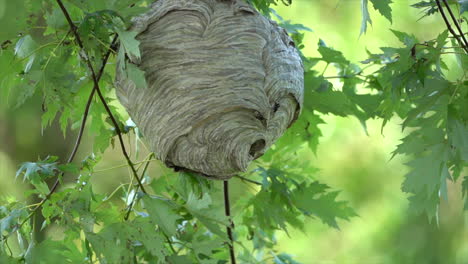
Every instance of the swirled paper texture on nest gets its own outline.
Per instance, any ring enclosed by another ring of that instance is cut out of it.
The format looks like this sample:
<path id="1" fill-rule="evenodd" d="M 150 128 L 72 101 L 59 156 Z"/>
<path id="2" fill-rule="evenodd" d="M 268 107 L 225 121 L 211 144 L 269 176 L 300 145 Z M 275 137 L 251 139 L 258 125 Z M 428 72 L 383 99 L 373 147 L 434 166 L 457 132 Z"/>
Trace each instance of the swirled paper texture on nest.
<path id="1" fill-rule="evenodd" d="M 303 66 L 298 52 L 286 31 L 241 0 L 159 0 L 153 4 L 148 12 L 133 19 L 132 30 L 138 33 L 137 38 L 140 42 L 141 58 L 130 58 L 128 63 L 133 63 L 145 72 L 147 88 L 138 87 L 121 72 L 117 70 L 116 85 L 119 99 L 143 133 L 150 147 L 166 165 L 195 172 L 218 179 L 226 179 L 246 169 L 251 161 L 262 155 L 285 131 L 298 117 L 303 102 Z"/>

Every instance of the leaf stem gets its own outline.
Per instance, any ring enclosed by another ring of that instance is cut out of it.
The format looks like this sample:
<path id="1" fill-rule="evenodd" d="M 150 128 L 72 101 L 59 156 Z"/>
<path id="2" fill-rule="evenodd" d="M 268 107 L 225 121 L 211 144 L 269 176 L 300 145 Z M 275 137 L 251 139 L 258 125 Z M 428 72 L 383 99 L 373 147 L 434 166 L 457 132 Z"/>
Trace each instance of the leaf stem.
<path id="1" fill-rule="evenodd" d="M 115 167 L 104 168 L 100 170 L 96 170 L 92 172 L 94 173 L 99 173 L 115 169 L 127 167 L 129 165 L 125 164 L 120 164 L 122 165 L 113 166 Z M 133 163 L 134 165 L 138 165 L 143 163 L 148 162 L 158 161 L 158 159 L 145 159 L 145 160 Z"/>
<path id="2" fill-rule="evenodd" d="M 330 64 L 331 63 L 327 63 L 322 72 L 321 76 L 325 76 L 324 75 Z"/>
<path id="3" fill-rule="evenodd" d="M 124 219 L 126 221 L 129 219 L 130 213 L 134 205 L 136 199 L 139 186 L 138 185 L 135 191 L 135 194 L 133 195 L 131 203 L 129 205 L 125 216 Z M 149 166 L 151 158 L 154 157 L 154 153 L 151 153 L 149 156 L 144 168 L 141 174 L 141 178 L 142 180 Z"/>
<path id="4" fill-rule="evenodd" d="M 7 249 L 8 249 L 10 256 L 11 257 L 13 257 L 13 253 L 8 243 L 8 240 L 5 240 L 5 244 Z"/>
<path id="5" fill-rule="evenodd" d="M 261 185 L 263 184 L 257 181 L 253 180 L 252 180 L 242 176 L 238 175 L 234 176 L 234 177 L 238 178 L 243 181 L 244 181 L 258 185 L 262 186 Z"/>
<path id="6" fill-rule="evenodd" d="M 172 242 L 169 237 L 165 234 L 164 235 L 168 243 L 171 250 L 174 254 L 178 254 L 178 253 L 175 249 Z"/>

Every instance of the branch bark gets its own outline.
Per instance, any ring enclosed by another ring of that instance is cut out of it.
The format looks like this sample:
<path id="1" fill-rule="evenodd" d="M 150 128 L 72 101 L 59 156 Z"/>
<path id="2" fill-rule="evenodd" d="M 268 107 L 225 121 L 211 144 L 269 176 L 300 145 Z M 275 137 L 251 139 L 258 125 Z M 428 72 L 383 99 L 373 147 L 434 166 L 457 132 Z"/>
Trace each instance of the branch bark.
<path id="1" fill-rule="evenodd" d="M 444 11 L 440 2 L 440 0 L 436 0 L 436 3 L 439 9 L 439 11 L 449 31 L 457 41 L 462 49 L 464 49 L 465 52 L 468 53 L 468 46 L 464 45 L 464 43 L 462 39 L 460 39 L 460 37 L 453 29 Z M 464 38 L 463 32 L 460 32 L 461 36 Z M 457 25 L 456 21 L 455 22 Z"/>
<path id="2" fill-rule="evenodd" d="M 448 0 L 443 0 L 444 3 L 449 13 L 449 14 L 459 33 L 459 36 L 461 36 L 462 41 L 463 39 L 464 45 L 467 49 L 468 47 L 468 42 L 464 34 L 463 35 L 463 30 L 462 30 L 460 25 L 457 20 L 447 1 Z"/>
<path id="3" fill-rule="evenodd" d="M 78 149 L 81 143 L 81 141 L 88 116 L 89 110 L 96 91 L 97 90 L 93 88 L 88 98 L 84 113 L 83 112 L 83 117 L 77 137 L 75 143 L 74 147 L 68 159 L 67 158 L 67 163 L 71 163 L 76 155 Z M 44 199 L 42 199 L 39 203 L 25 219 L 19 224 L 15 230 L 19 229 L 33 216 L 37 213 L 37 212 L 43 205 L 51 196 L 57 189 L 60 183 L 59 178 L 63 176 L 63 172 L 52 186 L 49 192 Z M 109 49 L 103 57 L 102 64 L 98 73 L 96 77 L 97 77 L 98 82 L 101 78 L 108 60 L 113 50 Z M 117 36 L 115 36 L 112 42 L 111 48 L 113 47 L 117 41 Z M 11 234 L 8 234 L 2 238 L 2 240 L 6 239 Z"/>
<path id="4" fill-rule="evenodd" d="M 229 191 L 229 187 L 228 180 L 223 181 L 224 196 L 225 210 L 225 214 L 229 219 L 230 225 L 226 227 L 229 240 L 230 240 L 229 247 L 230 256 L 231 260 L 231 264 L 236 264 L 236 261 L 234 249 L 234 242 L 233 238 L 232 231 L 234 228 L 234 224 L 231 218 L 230 208 Z"/>
<path id="5" fill-rule="evenodd" d="M 122 152 L 141 190 L 145 193 L 147 193 L 138 175 L 133 163 L 130 158 L 127 151 L 123 140 L 121 131 L 119 126 L 102 93 L 99 86 L 99 81 L 96 74 L 88 55 L 85 49 L 81 39 L 77 31 L 77 27 L 71 19 L 69 13 L 63 4 L 61 0 L 56 1 L 63 13 L 70 27 L 81 50 L 80 57 L 84 60 L 87 65 L 91 75 L 94 85 L 93 91 L 97 92 L 99 98 L 109 116 L 114 127 L 121 147 Z"/>

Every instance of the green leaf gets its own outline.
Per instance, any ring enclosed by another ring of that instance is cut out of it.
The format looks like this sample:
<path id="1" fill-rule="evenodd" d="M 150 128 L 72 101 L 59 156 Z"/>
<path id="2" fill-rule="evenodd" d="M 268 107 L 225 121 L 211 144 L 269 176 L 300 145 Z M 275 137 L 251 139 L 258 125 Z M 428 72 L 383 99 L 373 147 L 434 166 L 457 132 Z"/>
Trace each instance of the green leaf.
<path id="1" fill-rule="evenodd" d="M 97 152 L 104 153 L 104 152 L 109 146 L 110 145 L 113 138 L 112 137 L 114 134 L 113 130 L 107 128 L 107 125 L 102 125 L 102 127 L 100 131 L 96 136 L 94 139 L 94 142 L 93 147 L 95 152 Z M 92 120 L 95 121 L 92 123 L 99 123 L 103 124 L 100 122 L 96 122 L 96 120 Z"/>
<path id="2" fill-rule="evenodd" d="M 16 178 L 23 173 L 23 181 L 27 180 L 34 184 L 39 183 L 43 180 L 50 177 L 57 175 L 60 171 L 57 167 L 57 161 L 56 163 L 57 157 L 51 157 L 45 158 L 45 160 L 37 162 L 27 162 L 23 163 L 16 173 Z"/>
<path id="3" fill-rule="evenodd" d="M 460 5 L 460 14 L 464 13 L 464 12 L 468 11 L 468 0 L 459 0 L 458 2 Z"/>
<path id="4" fill-rule="evenodd" d="M 431 1 L 421 1 L 417 3 L 411 5 L 412 7 L 420 9 L 424 9 L 423 12 L 424 14 L 420 19 L 426 16 L 429 16 L 438 12 L 438 7 L 435 1 L 429 0 Z"/>
<path id="5" fill-rule="evenodd" d="M 2 0 L 0 3 L 0 25 L 5 25 L 0 32 L 0 44 L 7 40 L 13 40 L 17 38 L 19 32 L 29 32 L 30 27 L 36 23 L 39 16 L 33 17 L 29 16 L 33 13 L 37 13 L 41 11 L 42 5 L 42 1 L 22 1 Z"/>
<path id="6" fill-rule="evenodd" d="M 144 89 L 147 88 L 147 84 L 146 82 L 145 75 L 144 71 L 140 70 L 137 66 L 132 63 L 127 63 L 126 72 L 129 79 L 133 81 L 136 86 L 136 88 Z"/>
<path id="7" fill-rule="evenodd" d="M 203 263 L 217 264 L 219 260 L 227 259 L 224 257 L 218 258 L 213 255 L 219 252 L 226 252 L 226 241 L 220 238 L 214 237 L 207 233 L 201 230 L 199 230 L 192 239 L 187 241 L 191 242 L 195 256 Z"/>
<path id="8" fill-rule="evenodd" d="M 304 31 L 313 32 L 313 30 L 306 26 L 302 24 L 292 24 L 290 20 L 284 20 L 274 9 L 270 9 L 272 14 L 280 21 L 279 26 L 287 30 L 288 33 L 293 34 L 297 34 L 301 32 L 299 31 Z"/>
<path id="9" fill-rule="evenodd" d="M 37 44 L 32 38 L 30 35 L 26 35 L 18 40 L 18 42 L 16 43 L 14 51 L 17 56 L 21 58 L 25 58 L 31 55 L 38 45 Z"/>
<path id="10" fill-rule="evenodd" d="M 21 209 L 15 209 L 10 212 L 8 212 L 6 216 L 1 219 L 0 220 L 0 236 L 3 236 L 7 235 L 16 229 L 16 228 L 22 220 L 23 219 L 28 215 L 28 211 Z"/>
<path id="11" fill-rule="evenodd" d="M 274 256 L 274 260 L 275 264 L 302 264 L 299 262 L 295 261 L 291 255 L 284 253 L 279 254 Z"/>
<path id="12" fill-rule="evenodd" d="M 223 214 L 223 208 L 218 206 L 213 206 L 211 197 L 208 193 L 204 193 L 200 198 L 196 196 L 194 192 L 190 192 L 185 206 L 188 211 L 202 223 L 213 233 L 217 235 L 221 238 L 225 240 L 228 238 L 223 228 L 229 224 L 227 217 Z"/>
<path id="13" fill-rule="evenodd" d="M 286 21 L 284 22 L 279 24 L 282 28 L 286 29 L 288 33 L 293 34 L 299 34 L 301 30 L 302 31 L 313 32 L 313 30 L 308 27 L 307 27 L 302 24 L 293 24 L 288 22 L 290 21 Z"/>
<path id="14" fill-rule="evenodd" d="M 415 44 L 419 42 L 418 41 L 414 35 L 410 35 L 404 32 L 399 31 L 391 29 L 392 33 L 403 43 L 404 43 L 406 47 L 410 48 L 414 47 Z"/>
<path id="15" fill-rule="evenodd" d="M 450 120 L 449 125 L 449 134 L 448 132 L 450 142 L 453 149 L 458 157 L 468 163 L 468 125 L 461 122 L 460 121 L 455 119 L 456 120 Z"/>
<path id="16" fill-rule="evenodd" d="M 340 91 L 336 91 L 332 90 L 332 84 L 321 76 L 319 77 L 315 76 L 314 72 L 309 72 L 305 74 L 304 81 L 305 90 L 304 101 L 304 108 L 310 111 L 317 111 L 326 114 L 330 113 L 341 116 L 346 116 L 355 113 L 355 107 L 352 102 L 345 93 Z"/>
<path id="17" fill-rule="evenodd" d="M 164 247 L 165 239 L 162 233 L 156 231 L 154 225 L 146 219 L 138 218 L 132 223 L 133 228 L 134 226 L 136 236 L 135 239 L 141 242 L 151 255 L 159 259 L 160 263 L 164 260 L 165 256 L 169 255 L 168 250 Z"/>
<path id="18" fill-rule="evenodd" d="M 19 259 L 16 259 L 5 254 L 0 254 L 0 263 L 16 264 L 20 264 L 24 262 L 23 261 Z"/>
<path id="19" fill-rule="evenodd" d="M 435 213 L 434 208 L 436 208 L 439 201 L 438 197 L 438 193 L 441 188 L 441 182 L 446 180 L 444 176 L 449 176 L 449 174 L 441 170 L 447 165 L 445 165 L 448 155 L 448 148 L 443 144 L 434 144 L 428 151 L 428 153 L 423 152 L 423 154 L 406 163 L 412 169 L 405 177 L 402 187 L 403 191 L 414 195 L 410 201 L 415 204 L 409 204 L 416 212 L 423 212 L 425 211 L 430 218 L 435 217 Z"/>
<path id="20" fill-rule="evenodd" d="M 292 205 L 283 201 L 272 192 L 267 190 L 261 190 L 250 202 L 253 207 L 253 214 L 256 222 L 256 226 L 262 229 L 271 230 L 277 230 L 281 229 L 288 233 L 287 224 L 293 224 L 293 226 L 301 228 L 302 223 L 297 220 L 299 213 L 292 209 Z"/>
<path id="21" fill-rule="evenodd" d="M 262 178 L 262 186 L 261 191 L 257 193 L 254 197 L 250 199 L 249 203 L 253 208 L 254 224 L 263 230 L 272 230 L 281 229 L 288 233 L 288 224 L 295 228 L 303 229 L 303 222 L 297 218 L 302 214 L 294 207 L 292 196 L 293 191 L 291 186 L 295 186 L 297 184 L 293 178 L 285 172 L 275 168 L 265 169 L 261 167 L 257 170 Z"/>
<path id="22" fill-rule="evenodd" d="M 270 13 L 272 13 L 274 12 L 273 8 L 270 8 L 270 5 L 277 5 L 276 0 L 246 0 L 250 3 L 254 6 L 255 6 L 257 10 L 258 10 L 264 15 L 268 17 L 270 17 Z"/>
<path id="23" fill-rule="evenodd" d="M 37 44 L 30 35 L 26 35 L 18 40 L 14 50 L 15 51 L 15 55 L 23 59 L 28 58 L 28 60 L 25 66 L 24 71 L 25 73 L 29 72 L 34 62 L 36 57 L 35 52 L 36 51 L 38 46 Z"/>
<path id="24" fill-rule="evenodd" d="M 468 212 L 468 176 L 466 176 L 463 178 L 462 187 L 462 196 L 465 200 L 464 206 L 464 210 L 467 210 Z"/>
<path id="25" fill-rule="evenodd" d="M 142 199 L 143 203 L 143 207 L 148 211 L 149 216 L 162 230 L 166 235 L 170 237 L 176 234 L 177 226 L 177 221 L 182 218 L 175 212 L 175 206 L 168 201 L 156 197 L 144 196 Z"/>
<path id="26" fill-rule="evenodd" d="M 53 9 L 51 13 L 47 12 L 46 13 L 44 17 L 45 17 L 47 24 L 47 28 L 45 32 L 44 31 L 44 35 L 48 35 L 55 34 L 58 32 L 56 31 L 62 30 L 67 27 L 68 27 L 68 24 L 65 17 L 63 13 L 59 7 L 57 7 Z"/>
<path id="27" fill-rule="evenodd" d="M 193 193 L 195 192 L 190 192 L 186 205 L 187 209 L 190 211 L 196 212 L 200 212 L 207 208 L 212 204 L 212 200 L 210 195 L 208 193 L 204 194 L 203 194 L 201 198 L 195 197 L 197 196 Z"/>
<path id="28" fill-rule="evenodd" d="M 116 223 L 112 224 L 109 224 L 103 228 L 98 234 L 91 233 L 87 233 L 86 236 L 95 251 L 97 257 L 101 263 L 132 263 L 133 257 L 133 250 L 131 246 L 131 241 L 137 238 L 133 232 L 132 228 L 125 223 Z"/>
<path id="29" fill-rule="evenodd" d="M 50 263 L 78 263 L 82 261 L 86 257 L 84 253 L 80 252 L 74 243 L 65 243 L 61 241 L 55 241 L 48 239 L 38 244 L 32 243 L 29 245 L 34 245 L 33 247 L 29 247 L 28 251 L 25 257 L 27 263 L 35 264 Z"/>
<path id="30" fill-rule="evenodd" d="M 447 39 L 449 35 L 449 31 L 447 30 L 445 30 L 437 36 L 436 41 L 437 45 L 436 46 L 437 49 L 440 49 L 446 45 Z"/>
<path id="31" fill-rule="evenodd" d="M 339 91 L 315 92 L 312 91 L 306 104 L 310 106 L 310 108 L 325 114 L 331 113 L 332 114 L 342 116 L 347 116 L 353 112 L 353 104 L 345 94 Z"/>
<path id="32" fill-rule="evenodd" d="M 322 60 L 328 63 L 348 64 L 350 63 L 349 61 L 345 59 L 345 58 L 341 52 L 325 46 L 323 45 L 319 45 L 318 51 L 322 56 Z"/>
<path id="33" fill-rule="evenodd" d="M 278 152 L 283 153 L 283 157 L 285 156 L 284 153 L 293 153 L 300 148 L 301 148 L 305 141 L 307 142 L 310 149 L 316 154 L 319 140 L 322 135 L 321 129 L 318 126 L 325 123 L 321 117 L 308 109 L 304 109 L 301 114 L 298 120 L 283 134 L 279 140 L 275 142 L 275 150 L 270 150 L 261 158 L 267 160 L 273 155 Z"/>
<path id="34" fill-rule="evenodd" d="M 372 21 L 369 14 L 368 7 L 368 0 L 361 0 L 361 10 L 362 20 L 361 24 L 360 35 L 361 35 L 367 31 L 367 23 L 372 24 Z"/>
<path id="35" fill-rule="evenodd" d="M 392 22 L 392 10 L 390 6 L 390 4 L 393 2 L 390 0 L 371 0 L 371 1 L 373 5 L 374 9 L 378 10 L 380 14 L 386 18 L 391 22 Z"/>
<path id="36" fill-rule="evenodd" d="M 169 263 L 178 264 L 193 264 L 193 263 L 187 255 L 179 255 L 177 256 L 170 256 L 169 259 L 168 257 Z"/>
<path id="37" fill-rule="evenodd" d="M 117 34 L 118 32 L 120 42 L 122 46 L 124 49 L 126 55 L 134 62 L 140 59 L 139 41 L 135 39 L 137 32 L 130 31 L 126 31 L 121 29 L 116 29 Z"/>
<path id="38" fill-rule="evenodd" d="M 348 221 L 352 217 L 357 215 L 352 208 L 348 206 L 348 203 L 343 201 L 337 201 L 336 199 L 339 193 L 338 191 L 330 192 L 325 192 L 329 187 L 323 184 L 316 182 L 314 182 L 308 185 L 302 184 L 293 191 L 293 200 L 295 205 L 309 215 L 314 215 L 330 226 L 338 229 L 338 225 L 335 218 L 340 218 Z"/>

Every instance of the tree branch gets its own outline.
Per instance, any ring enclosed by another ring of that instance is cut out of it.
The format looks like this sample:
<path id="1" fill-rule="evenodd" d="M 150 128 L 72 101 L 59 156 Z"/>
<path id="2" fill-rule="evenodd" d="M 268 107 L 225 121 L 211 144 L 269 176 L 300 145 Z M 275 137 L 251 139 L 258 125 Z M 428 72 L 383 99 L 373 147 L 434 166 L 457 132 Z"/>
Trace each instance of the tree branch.
<path id="1" fill-rule="evenodd" d="M 79 132 L 76 140 L 75 145 L 69 158 L 66 163 L 71 163 L 75 156 L 81 141 L 84 130 L 92 100 L 97 89 L 96 89 L 94 85 L 93 88 L 88 98 L 88 99 L 83 116 L 82 123 L 81 123 Z M 97 77 L 98 82 L 101 78 L 109 57 L 112 52 L 112 47 L 114 47 L 116 43 L 118 38 L 116 34 L 111 44 L 111 49 L 108 50 L 103 59 L 102 64 L 97 76 Z"/>
<path id="2" fill-rule="evenodd" d="M 234 249 L 234 242 L 233 238 L 232 231 L 234 228 L 234 224 L 231 218 L 230 209 L 229 192 L 229 188 L 228 181 L 226 180 L 224 181 L 223 182 L 224 196 L 225 210 L 225 214 L 229 219 L 230 225 L 226 227 L 229 240 L 230 240 L 229 247 L 230 256 L 231 260 L 231 264 L 236 264 L 236 261 Z"/>
<path id="3" fill-rule="evenodd" d="M 81 39 L 77 31 L 77 27 L 73 22 L 67 10 L 63 4 L 61 0 L 55 0 L 61 9 L 69 25 L 72 30 L 78 44 L 81 50 L 80 57 L 84 60 L 88 67 L 91 73 L 92 79 L 94 83 L 94 89 L 97 93 L 100 100 L 109 116 L 117 134 L 121 148 L 123 154 L 139 186 L 144 193 L 147 193 L 144 187 L 130 158 L 127 151 L 123 140 L 121 131 L 119 126 L 102 93 L 99 87 L 99 82 L 96 74 L 90 60 L 88 55 L 85 49 Z"/>
<path id="4" fill-rule="evenodd" d="M 88 98 L 84 113 L 83 112 L 83 117 L 77 137 L 75 143 L 74 147 L 68 159 L 67 158 L 67 163 L 71 163 L 73 160 L 81 143 L 82 136 L 84 132 L 84 130 L 88 116 L 90 107 L 96 90 L 94 86 Z M 4 240 L 12 233 L 19 229 L 36 213 L 51 196 L 57 189 L 60 183 L 60 178 L 65 174 L 61 173 L 58 179 L 54 183 L 48 194 L 42 199 L 24 220 L 16 227 L 14 231 L 7 235 L 1 239 Z M 98 73 L 97 78 L 98 82 L 100 80 L 104 71 L 106 65 L 111 53 L 112 53 L 112 49 L 109 49 L 103 58 L 101 67 Z M 112 42 L 111 47 L 115 45 L 117 41 L 117 36 L 115 36 Z"/>
<path id="5" fill-rule="evenodd" d="M 133 207 L 136 200 L 138 188 L 139 187 L 138 185 L 136 191 L 135 189 L 135 194 L 133 195 L 131 203 L 128 206 L 126 214 L 124 217 L 125 222 L 126 221 L 129 219 L 130 213 Z M 151 153 L 149 156 L 144 168 L 141 175 L 141 178 L 142 180 L 149 166 L 151 159 L 154 157 L 154 153 Z"/>
<path id="6" fill-rule="evenodd" d="M 467 54 L 468 52 L 468 47 L 464 45 L 463 41 L 462 41 L 453 29 L 440 3 L 440 0 L 436 0 L 436 3 L 439 9 L 439 11 L 449 31 L 457 41 L 461 47 L 462 48 L 464 49 Z M 462 33 L 461 35 L 463 35 Z"/>
<path id="7" fill-rule="evenodd" d="M 447 0 L 443 0 L 444 3 L 452 19 L 452 20 L 456 27 L 461 37 L 464 42 L 464 46 L 468 48 L 468 42 L 464 34 L 463 35 L 463 31 L 460 26 L 449 5 L 447 2 Z"/>
<path id="8" fill-rule="evenodd" d="M 82 138 L 87 119 L 89 114 L 89 110 L 96 92 L 98 92 L 100 98 L 115 127 L 124 155 L 126 158 L 128 163 L 132 169 L 133 174 L 143 192 L 147 193 L 140 180 L 132 163 L 129 158 L 122 140 L 121 132 L 116 121 L 103 97 L 99 87 L 99 82 L 101 78 L 108 60 L 118 39 L 117 34 L 113 39 L 110 47 L 103 58 L 101 66 L 97 75 L 94 70 L 85 50 L 82 42 L 77 32 L 76 26 L 72 21 L 68 12 L 61 1 L 57 0 L 58 4 L 62 10 L 67 20 L 81 50 L 85 54 L 85 58 L 80 54 L 81 58 L 85 61 L 88 67 L 91 72 L 94 85 L 92 90 L 88 98 L 83 115 L 83 117 L 74 147 L 66 163 L 71 163 L 76 155 L 78 149 L 81 143 Z M 60 183 L 60 177 L 64 175 L 61 173 L 58 179 L 54 183 L 48 194 L 44 197 L 23 221 L 9 234 L 3 236 L 1 240 L 5 240 L 13 233 L 21 228 L 43 205 L 57 189 Z"/>

